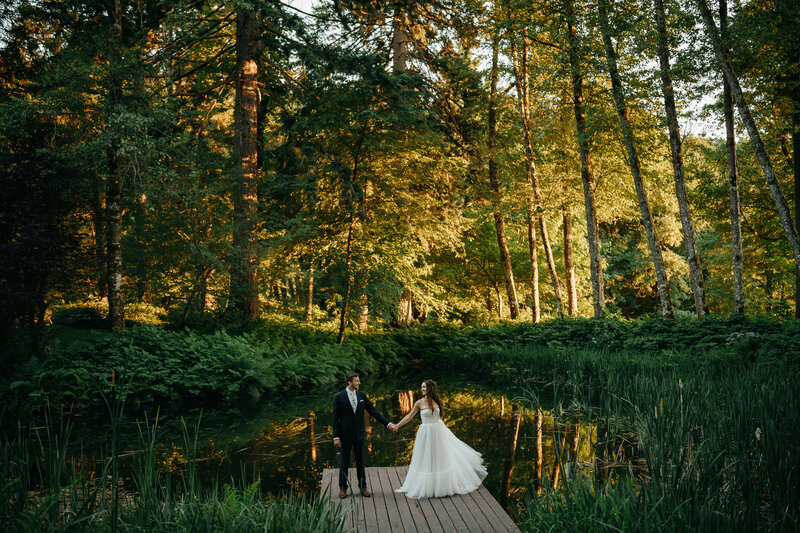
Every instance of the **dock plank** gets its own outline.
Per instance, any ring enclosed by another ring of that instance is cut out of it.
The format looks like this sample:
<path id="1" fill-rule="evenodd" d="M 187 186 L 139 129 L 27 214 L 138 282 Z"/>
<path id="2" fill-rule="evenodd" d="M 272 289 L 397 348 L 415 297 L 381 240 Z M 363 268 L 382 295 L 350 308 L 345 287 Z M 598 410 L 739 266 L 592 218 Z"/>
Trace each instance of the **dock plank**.
<path id="1" fill-rule="evenodd" d="M 398 475 L 397 469 L 387 469 L 387 476 L 391 485 L 395 500 L 399 510 L 400 517 L 403 522 L 405 533 L 426 533 L 428 528 L 425 522 L 425 518 L 419 509 L 419 505 L 412 505 L 413 501 L 402 493 L 395 492 L 395 489 L 400 487 L 402 484 Z"/>
<path id="2" fill-rule="evenodd" d="M 483 485 L 470 494 L 439 498 L 412 499 L 394 491 L 401 486 L 407 472 L 407 467 L 371 467 L 366 469 L 368 487 L 372 494 L 372 498 L 363 498 L 358 490 L 355 469 L 349 470 L 352 490 L 348 490 L 348 499 L 338 500 L 338 468 L 323 469 L 319 492 L 334 505 L 342 505 L 347 513 L 346 528 L 347 532 L 386 533 L 494 533 L 508 532 L 519 533 L 518 527 Z"/>
<path id="3" fill-rule="evenodd" d="M 406 497 L 410 504 L 414 504 L 418 508 L 420 513 L 426 519 L 427 531 L 434 533 L 445 533 L 446 529 L 445 523 L 440 520 L 437 514 L 433 509 L 427 500 L 414 499 Z M 397 472 L 401 487 L 407 473 L 408 467 L 398 467 Z"/>
<path id="4" fill-rule="evenodd" d="M 478 524 L 481 532 L 501 533 L 505 532 L 505 528 L 500 525 L 498 519 L 492 511 L 484 509 L 485 504 L 483 499 L 477 490 L 469 494 L 460 496 L 467 508 L 471 510 L 473 517 Z"/>
<path id="5" fill-rule="evenodd" d="M 459 514 L 466 527 L 467 531 L 484 531 L 487 529 L 480 527 L 474 515 L 474 510 L 470 509 L 461 495 L 454 495 L 450 498 L 454 507 Z M 488 530 L 492 532 L 492 529 Z"/>
<path id="6" fill-rule="evenodd" d="M 500 505 L 491 495 L 486 488 L 482 486 L 479 489 L 476 496 L 482 497 L 483 501 L 482 509 L 493 512 L 502 527 L 502 531 L 514 532 L 519 531 L 519 529 L 510 517 Z"/>

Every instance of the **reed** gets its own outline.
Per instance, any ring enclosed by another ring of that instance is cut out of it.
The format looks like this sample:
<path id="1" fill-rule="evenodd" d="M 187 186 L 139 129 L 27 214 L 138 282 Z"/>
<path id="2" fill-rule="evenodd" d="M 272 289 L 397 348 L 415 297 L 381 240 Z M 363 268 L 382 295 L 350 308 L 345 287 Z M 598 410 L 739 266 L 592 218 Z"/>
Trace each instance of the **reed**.
<path id="1" fill-rule="evenodd" d="M 546 387 L 556 405 L 562 405 L 574 415 L 610 424 L 613 431 L 633 434 L 647 471 L 608 483 L 577 476 L 558 491 L 544 491 L 527 502 L 526 530 L 534 531 L 797 531 L 800 527 L 800 397 L 797 362 L 790 357 L 756 362 L 731 355 L 716 357 L 683 356 L 679 353 L 645 355 L 627 352 L 568 352 L 534 348 L 508 355 L 508 367 L 518 368 L 530 404 L 539 402 L 541 384 L 547 375 Z"/>
<path id="2" fill-rule="evenodd" d="M 211 532 L 285 532 L 322 533 L 345 531 L 343 509 L 331 506 L 317 495 L 269 495 L 262 491 L 259 479 L 249 479 L 246 473 L 222 487 L 215 483 L 210 487 L 200 486 L 195 465 L 199 425 L 183 428 L 186 459 L 175 483 L 172 473 L 159 471 L 156 459 L 158 414 L 152 423 L 147 419 L 139 425 L 139 451 L 132 456 L 131 464 L 121 465 L 116 441 L 117 433 L 113 428 L 105 449 L 114 452 L 101 460 L 99 472 L 85 464 L 81 454 L 69 455 L 71 427 L 68 416 L 55 424 L 49 412 L 42 426 L 17 424 L 15 434 L 0 434 L 0 530 L 21 532 L 51 530 L 97 532 Z M 121 422 L 122 408 L 112 411 L 112 426 Z M 129 472 L 129 477 L 121 476 L 122 471 Z"/>

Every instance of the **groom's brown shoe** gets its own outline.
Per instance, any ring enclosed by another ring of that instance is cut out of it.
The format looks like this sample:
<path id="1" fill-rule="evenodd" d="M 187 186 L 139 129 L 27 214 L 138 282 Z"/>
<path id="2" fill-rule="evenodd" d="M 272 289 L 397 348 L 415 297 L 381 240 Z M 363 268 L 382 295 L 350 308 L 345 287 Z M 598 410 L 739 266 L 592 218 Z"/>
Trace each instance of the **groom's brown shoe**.
<path id="1" fill-rule="evenodd" d="M 341 490 L 339 493 L 339 498 L 342 499 L 346 498 L 347 497 L 347 493 L 345 490 Z"/>
<path id="2" fill-rule="evenodd" d="M 370 498 L 372 495 L 366 488 L 361 490 L 361 496 L 366 498 Z"/>

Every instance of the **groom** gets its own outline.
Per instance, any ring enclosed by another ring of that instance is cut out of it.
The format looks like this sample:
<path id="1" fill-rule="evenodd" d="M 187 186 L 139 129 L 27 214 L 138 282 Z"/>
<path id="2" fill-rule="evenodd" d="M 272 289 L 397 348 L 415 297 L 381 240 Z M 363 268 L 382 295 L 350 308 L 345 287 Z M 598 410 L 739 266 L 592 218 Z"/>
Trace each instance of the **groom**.
<path id="1" fill-rule="evenodd" d="M 363 460 L 363 451 L 366 438 L 364 419 L 364 413 L 365 409 L 376 419 L 389 429 L 397 432 L 397 425 L 390 422 L 377 411 L 365 394 L 359 390 L 360 384 L 360 377 L 358 373 L 352 372 L 346 375 L 347 387 L 335 395 L 333 399 L 333 425 L 334 445 L 340 448 L 339 475 L 339 499 L 347 497 L 348 478 L 347 474 L 350 462 L 351 449 L 355 456 L 358 482 L 362 497 L 370 498 L 371 494 L 366 488 L 366 478 Z"/>

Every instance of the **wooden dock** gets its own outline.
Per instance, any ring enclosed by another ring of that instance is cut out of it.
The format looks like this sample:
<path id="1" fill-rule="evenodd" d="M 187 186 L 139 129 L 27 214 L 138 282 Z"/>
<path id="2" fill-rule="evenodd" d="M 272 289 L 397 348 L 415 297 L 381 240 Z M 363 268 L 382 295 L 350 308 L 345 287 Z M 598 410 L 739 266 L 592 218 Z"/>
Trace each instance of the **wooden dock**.
<path id="1" fill-rule="evenodd" d="M 348 491 L 348 498 L 338 499 L 338 469 L 324 469 L 321 484 L 321 494 L 330 498 L 333 504 L 343 506 L 347 511 L 347 530 L 360 533 L 416 533 L 487 532 L 500 533 L 521 531 L 483 485 L 470 494 L 439 498 L 415 499 L 407 498 L 405 494 L 395 492 L 405 478 L 407 467 L 368 467 L 366 471 L 368 488 L 372 494 L 372 498 L 363 498 L 356 492 Z M 356 482 L 355 469 L 350 469 L 351 484 Z"/>

